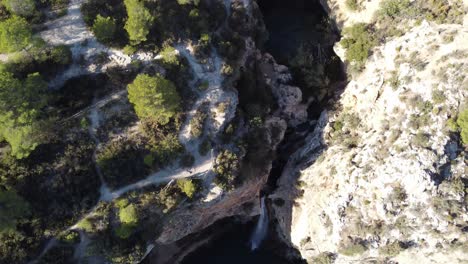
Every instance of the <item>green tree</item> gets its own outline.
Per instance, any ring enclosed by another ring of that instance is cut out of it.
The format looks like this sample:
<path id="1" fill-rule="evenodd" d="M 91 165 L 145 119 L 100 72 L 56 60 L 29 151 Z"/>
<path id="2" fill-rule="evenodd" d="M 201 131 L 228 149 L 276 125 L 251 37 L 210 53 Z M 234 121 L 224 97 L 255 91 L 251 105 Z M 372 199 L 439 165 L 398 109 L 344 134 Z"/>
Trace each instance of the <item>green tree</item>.
<path id="1" fill-rule="evenodd" d="M 179 63 L 178 53 L 177 53 L 176 49 L 168 45 L 165 45 L 160 53 L 160 54 L 162 57 L 162 61 L 167 64 L 172 65 L 178 65 Z"/>
<path id="2" fill-rule="evenodd" d="M 177 185 L 180 190 L 185 194 L 186 194 L 188 198 L 192 199 L 197 190 L 197 186 L 193 180 L 189 179 L 181 179 L 177 181 Z"/>
<path id="3" fill-rule="evenodd" d="M 3 3 L 7 9 L 9 11 L 14 14 L 21 16 L 28 17 L 32 16 L 36 10 L 34 0 L 3 0 Z"/>
<path id="4" fill-rule="evenodd" d="M 135 205 L 131 204 L 124 207 L 119 211 L 119 218 L 121 223 L 132 225 L 136 225 L 138 222 L 138 218 L 137 211 Z"/>
<path id="5" fill-rule="evenodd" d="M 180 97 L 173 83 L 159 75 L 153 77 L 146 74 L 139 74 L 132 83 L 128 85 L 128 93 L 129 101 L 134 105 L 136 113 L 141 119 L 146 118 L 152 118 L 161 124 L 167 124 L 172 117 L 180 110 Z"/>
<path id="6" fill-rule="evenodd" d="M 30 26 L 27 21 L 23 18 L 17 16 L 13 16 L 1 22 L 0 23 L 0 52 L 13 52 L 18 51 L 22 49 L 27 46 L 30 42 L 32 37 L 32 32 Z"/>
<path id="7" fill-rule="evenodd" d="M 15 79 L 11 73 L 4 72 L 0 72 L 0 137 L 7 141 L 11 147 L 11 154 L 20 159 L 28 156 L 40 143 L 42 139 L 43 121 L 42 123 L 39 118 L 41 110 L 46 104 L 47 98 L 44 93 L 47 88 L 47 83 L 43 81 L 38 73 L 28 75 L 26 79 L 22 81 Z"/>
<path id="8" fill-rule="evenodd" d="M 468 145 L 468 109 L 463 110 L 465 111 L 460 112 L 460 113 L 457 119 L 457 123 L 460 129 L 460 132 L 463 144 Z"/>
<path id="9" fill-rule="evenodd" d="M 138 44 L 142 42 L 147 40 L 147 36 L 154 19 L 148 10 L 144 5 L 143 1 L 137 0 L 123 0 L 126 8 L 128 18 L 125 24 L 125 28 L 129 36 L 129 38 L 133 44 Z"/>
<path id="10" fill-rule="evenodd" d="M 121 223 L 121 225 L 116 229 L 116 233 L 120 238 L 125 239 L 129 237 L 133 233 L 133 229 L 135 228 L 138 223 L 138 217 L 137 210 L 135 206 L 136 205 L 131 204 L 119 210 L 119 219 Z"/>
<path id="11" fill-rule="evenodd" d="M 102 17 L 101 15 L 97 15 L 93 25 L 92 30 L 98 41 L 102 42 L 107 44 L 111 42 L 115 33 L 116 29 L 116 25 L 115 20 L 110 17 Z"/>
<path id="12" fill-rule="evenodd" d="M 0 234 L 7 232 L 15 231 L 16 227 L 17 221 L 26 216 L 30 213 L 29 205 L 23 198 L 18 195 L 14 191 L 10 191 L 0 190 Z"/>

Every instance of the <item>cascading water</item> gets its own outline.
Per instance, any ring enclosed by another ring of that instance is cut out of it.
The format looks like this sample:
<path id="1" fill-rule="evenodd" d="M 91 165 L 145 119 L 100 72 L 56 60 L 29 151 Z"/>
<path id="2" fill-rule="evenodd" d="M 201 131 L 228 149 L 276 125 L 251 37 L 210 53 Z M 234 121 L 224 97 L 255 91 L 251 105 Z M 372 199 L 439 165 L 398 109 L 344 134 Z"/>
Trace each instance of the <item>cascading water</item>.
<path id="1" fill-rule="evenodd" d="M 253 234 L 252 234 L 250 242 L 251 250 L 253 251 L 257 249 L 266 236 L 267 235 L 268 227 L 268 213 L 267 209 L 265 205 L 265 197 L 261 197 L 261 213 L 255 229 Z"/>

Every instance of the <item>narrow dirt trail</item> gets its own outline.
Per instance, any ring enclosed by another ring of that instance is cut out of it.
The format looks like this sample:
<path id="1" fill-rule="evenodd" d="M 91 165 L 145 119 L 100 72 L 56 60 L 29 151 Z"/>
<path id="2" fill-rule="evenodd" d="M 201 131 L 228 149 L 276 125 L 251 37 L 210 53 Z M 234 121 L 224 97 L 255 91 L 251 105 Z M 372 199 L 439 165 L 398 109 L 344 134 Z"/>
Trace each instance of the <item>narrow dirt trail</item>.
<path id="1" fill-rule="evenodd" d="M 208 155 L 200 156 L 198 149 L 201 140 L 190 137 L 190 121 L 203 103 L 207 102 L 209 105 L 208 109 L 215 109 L 221 102 L 226 104 L 224 113 L 215 112 L 213 117 L 209 113 L 209 121 L 205 133 L 212 135 L 218 135 L 222 130 L 234 117 L 238 102 L 237 92 L 233 89 L 223 89 L 223 83 L 226 77 L 221 73 L 224 61 L 213 47 L 208 63 L 201 63 L 192 53 L 191 45 L 181 43 L 175 47 L 179 54 L 187 59 L 193 72 L 193 79 L 190 83 L 191 90 L 198 94 L 198 98 L 192 108 L 187 114 L 186 120 L 182 125 L 179 135 L 179 140 L 189 154 L 194 156 L 195 160 L 194 165 L 188 169 L 180 167 L 177 162 L 172 166 L 152 174 L 144 179 L 115 190 L 110 190 L 107 185 L 99 167 L 96 163 L 95 152 L 93 158 L 101 183 L 100 196 L 99 201 L 105 201 L 109 202 L 120 197 L 126 193 L 144 188 L 148 186 L 170 182 L 179 179 L 195 177 L 203 178 L 208 176 L 212 170 L 215 158 L 213 149 Z M 97 42 L 93 35 L 86 28 L 79 8 L 84 0 L 71 0 L 67 16 L 48 22 L 48 30 L 39 33 L 47 42 L 54 45 L 61 44 L 72 45 L 73 59 L 77 60 L 81 57 L 88 59 L 100 52 L 106 52 L 112 60 L 117 61 L 123 65 L 130 63 L 132 59 L 137 59 L 147 61 L 160 58 L 160 56 L 148 56 L 144 54 L 136 55 L 131 58 L 118 51 L 109 49 Z M 91 122 L 89 132 L 98 149 L 100 143 L 97 134 L 101 117 L 98 109 L 122 95 L 126 91 L 120 91 L 104 98 L 85 109 L 75 114 L 71 118 L 81 115 L 89 111 L 88 116 Z M 55 85 L 68 79 L 89 72 L 75 62 L 70 68 L 57 78 Z M 97 205 L 73 225 L 65 230 L 76 230 L 80 232 L 80 238 L 86 236 L 78 225 L 81 220 L 93 216 Z M 53 237 L 37 259 L 30 263 L 35 263 L 52 248 L 57 244 L 57 240 Z M 79 256 L 86 249 L 86 245 L 91 242 L 87 236 L 77 247 L 75 256 Z M 206 90 L 200 91 L 197 85 L 200 81 L 209 83 Z M 225 0 L 225 4 L 229 15 L 231 6 L 231 0 Z"/>
<path id="2" fill-rule="evenodd" d="M 49 21 L 44 24 L 47 29 L 37 34 L 50 45 L 69 45 L 71 50 L 73 62 L 68 69 L 54 78 L 49 85 L 53 88 L 57 88 L 64 84 L 67 80 L 84 74 L 101 72 L 107 70 L 108 67 L 116 65 L 119 66 L 125 66 L 136 60 L 147 62 L 161 58 L 149 52 L 140 52 L 130 56 L 125 54 L 120 50 L 109 48 L 98 42 L 94 35 L 89 30 L 84 22 L 80 8 L 85 0 L 71 0 L 67 10 L 67 14 L 54 20 Z M 93 57 L 101 53 L 106 53 L 111 62 L 98 66 L 93 63 Z"/>

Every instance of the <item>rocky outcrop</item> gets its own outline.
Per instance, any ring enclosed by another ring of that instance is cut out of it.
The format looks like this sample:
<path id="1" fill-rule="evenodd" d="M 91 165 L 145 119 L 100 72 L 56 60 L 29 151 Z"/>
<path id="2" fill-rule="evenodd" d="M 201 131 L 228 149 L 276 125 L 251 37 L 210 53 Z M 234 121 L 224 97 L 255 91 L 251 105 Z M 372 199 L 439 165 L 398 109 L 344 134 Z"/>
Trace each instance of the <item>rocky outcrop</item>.
<path id="1" fill-rule="evenodd" d="M 290 125 L 295 126 L 304 122 L 307 120 L 307 105 L 302 103 L 302 93 L 299 87 L 288 85 L 292 80 L 291 74 L 286 66 L 277 64 L 274 59 L 270 54 L 264 54 L 263 56 L 258 52 L 257 56 L 258 64 L 263 79 L 265 83 L 270 89 L 276 99 L 279 109 L 276 114 L 281 116 L 285 119 L 288 120 Z"/>
<path id="2" fill-rule="evenodd" d="M 401 263 L 465 263 L 468 259 L 468 254 L 463 249 L 468 242 L 468 222 L 467 191 L 468 175 L 465 152 L 457 133 L 451 131 L 447 125 L 466 104 L 468 80 L 467 76 L 468 34 L 462 25 L 440 25 L 424 21 L 401 36 L 374 48 L 373 54 L 368 60 L 364 71 L 351 80 L 337 101 L 333 110 L 323 112 L 314 132 L 307 138 L 305 146 L 291 157 L 279 181 L 279 189 L 269 198 L 285 201 L 274 206 L 280 232 L 311 264 L 319 258 L 342 263 L 380 261 L 394 261 Z M 339 2 L 331 0 L 326 3 L 333 8 Z M 344 24 L 351 23 L 352 18 L 343 18 Z M 344 15 L 344 9 L 337 7 Z"/>

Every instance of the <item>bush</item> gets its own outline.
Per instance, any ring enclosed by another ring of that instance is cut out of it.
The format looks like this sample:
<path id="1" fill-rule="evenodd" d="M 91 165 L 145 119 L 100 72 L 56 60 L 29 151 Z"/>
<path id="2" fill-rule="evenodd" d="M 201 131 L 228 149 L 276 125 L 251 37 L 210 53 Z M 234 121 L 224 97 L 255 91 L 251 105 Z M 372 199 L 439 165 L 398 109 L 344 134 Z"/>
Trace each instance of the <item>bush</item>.
<path id="1" fill-rule="evenodd" d="M 194 180 L 188 179 L 179 179 L 181 180 L 177 180 L 177 185 L 181 192 L 183 192 L 188 198 L 192 199 L 194 195 L 197 191 L 199 188 Z"/>
<path id="2" fill-rule="evenodd" d="M 179 65 L 179 61 L 178 54 L 175 48 L 172 47 L 168 45 L 165 45 L 160 53 L 160 54 L 162 57 L 162 61 L 167 64 L 172 65 Z"/>
<path id="3" fill-rule="evenodd" d="M 114 36 L 116 29 L 116 24 L 115 20 L 110 17 L 102 17 L 101 15 L 97 15 L 97 16 L 92 27 L 92 30 L 98 41 L 105 44 L 110 44 Z"/>
<path id="4" fill-rule="evenodd" d="M 77 223 L 77 227 L 89 233 L 91 233 L 94 229 L 93 225 L 92 224 L 87 218 L 83 219 L 79 222 Z"/>
<path id="5" fill-rule="evenodd" d="M 221 73 L 225 75 L 229 76 L 233 74 L 234 70 L 231 65 L 227 64 L 224 63 L 222 66 Z"/>
<path id="6" fill-rule="evenodd" d="M 117 236 L 123 239 L 129 238 L 131 234 L 132 234 L 135 227 L 137 226 L 138 222 L 138 213 L 135 205 L 131 204 L 119 209 L 119 219 L 121 224 L 115 231 Z"/>
<path id="7" fill-rule="evenodd" d="M 120 227 L 119 225 L 115 231 L 115 232 L 118 237 L 122 239 L 126 239 L 130 237 L 133 232 L 134 228 L 134 226 L 125 224 L 121 224 Z"/>
<path id="8" fill-rule="evenodd" d="M 223 150 L 217 157 L 215 162 L 214 171 L 217 175 L 214 181 L 216 185 L 220 186 L 223 190 L 230 190 L 234 188 L 237 177 L 239 173 L 239 160 L 236 154 L 228 150 Z"/>
<path id="9" fill-rule="evenodd" d="M 398 16 L 402 13 L 407 9 L 408 9 L 410 5 L 410 1 L 408 0 L 385 0 L 380 3 L 380 6 L 378 11 L 378 15 L 381 16 L 388 16 L 394 18 Z"/>
<path id="10" fill-rule="evenodd" d="M 415 135 L 414 139 L 414 143 L 418 146 L 423 147 L 425 148 L 429 146 L 430 140 L 430 136 L 427 134 L 423 132 L 419 132 Z"/>
<path id="11" fill-rule="evenodd" d="M 119 218 L 120 222 L 125 224 L 132 225 L 136 225 L 138 222 L 138 216 L 137 211 L 135 205 L 131 204 L 129 205 L 128 205 L 119 210 Z"/>
<path id="12" fill-rule="evenodd" d="M 390 79 L 388 79 L 388 82 L 394 91 L 396 91 L 400 85 L 400 81 L 399 78 L 398 73 L 397 71 L 393 71 L 392 70 Z"/>
<path id="13" fill-rule="evenodd" d="M 460 132 L 463 144 L 468 145 L 468 109 L 465 109 L 459 113 L 459 115 L 457 119 L 457 124 L 460 129 Z"/>
<path id="14" fill-rule="evenodd" d="M 15 231 L 16 229 L 16 225 L 21 218 L 26 217 L 30 212 L 30 208 L 28 203 L 21 197 L 12 191 L 5 191 L 1 190 L 2 187 L 0 186 L 0 233 Z"/>
<path id="15" fill-rule="evenodd" d="M 349 62 L 355 62 L 357 65 L 362 66 L 369 56 L 370 50 L 375 44 L 374 38 L 369 29 L 367 25 L 363 23 L 359 23 L 349 27 L 345 28 L 343 31 L 345 37 L 340 42 L 343 47 L 347 49 L 345 54 L 346 58 Z"/>
<path id="16" fill-rule="evenodd" d="M 165 166 L 173 160 L 177 158 L 183 151 L 183 147 L 180 143 L 178 139 L 178 133 L 179 127 L 178 118 L 176 118 L 171 120 L 168 124 L 162 125 L 154 119 L 146 119 L 142 121 L 141 127 L 148 139 L 149 146 L 148 147 L 154 157 L 154 162 L 161 166 Z"/>
<path id="17" fill-rule="evenodd" d="M 345 4 L 348 9 L 352 11 L 358 11 L 360 8 L 360 4 L 359 6 L 358 0 L 346 0 Z"/>
<path id="18" fill-rule="evenodd" d="M 109 185 L 109 186 L 114 187 L 120 186 L 135 181 L 136 179 L 144 177 L 146 173 L 144 163 L 143 150 L 137 148 L 133 142 L 121 139 L 119 140 L 112 141 L 103 148 L 97 155 L 96 159 L 104 177 Z"/>
<path id="19" fill-rule="evenodd" d="M 344 255 L 349 256 L 360 255 L 366 251 L 367 251 L 367 247 L 359 243 L 355 244 L 352 244 L 346 247 L 339 250 L 340 253 Z"/>
<path id="20" fill-rule="evenodd" d="M 399 241 L 395 241 L 393 242 L 388 244 L 384 246 L 379 248 L 379 253 L 388 256 L 395 256 L 399 254 L 404 249 Z"/>
<path id="21" fill-rule="evenodd" d="M 207 114 L 203 112 L 203 109 L 199 109 L 197 112 L 190 121 L 190 133 L 192 137 L 197 138 L 201 136 L 203 132 L 204 128 L 204 126 L 207 116 Z"/>
<path id="22" fill-rule="evenodd" d="M 329 252 L 324 252 L 322 253 L 321 253 L 317 256 L 312 259 L 312 263 L 317 264 L 331 264 L 334 262 L 335 258 L 334 254 Z"/>
<path id="23" fill-rule="evenodd" d="M 445 102 L 446 98 L 446 97 L 443 91 L 439 90 L 434 90 L 432 93 L 432 99 L 435 104 L 440 104 Z"/>

